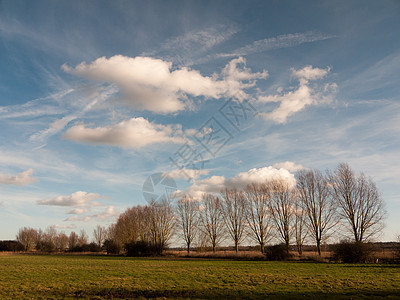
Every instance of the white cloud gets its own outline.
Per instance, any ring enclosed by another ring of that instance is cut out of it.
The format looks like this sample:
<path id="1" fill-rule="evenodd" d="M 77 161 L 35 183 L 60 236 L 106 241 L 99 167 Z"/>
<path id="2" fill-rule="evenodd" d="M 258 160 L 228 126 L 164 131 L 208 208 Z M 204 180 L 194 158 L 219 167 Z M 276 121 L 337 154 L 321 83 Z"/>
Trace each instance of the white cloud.
<path id="1" fill-rule="evenodd" d="M 308 43 L 318 41 L 329 39 L 335 37 L 335 36 L 309 31 L 304 33 L 299 33 L 280 35 L 276 37 L 258 40 L 249 45 L 239 48 L 235 50 L 231 53 L 222 53 L 217 55 L 217 57 L 225 57 L 244 56 L 250 54 L 257 53 L 274 49 L 287 48 L 291 47 L 295 47 L 304 43 Z"/>
<path id="2" fill-rule="evenodd" d="M 5 175 L 0 173 L 0 184 L 11 185 L 20 185 L 18 186 L 26 185 L 32 183 L 34 183 L 40 181 L 36 179 L 32 177 L 31 177 L 34 171 L 33 169 L 27 169 L 29 170 L 20 173 L 16 175 Z"/>
<path id="3" fill-rule="evenodd" d="M 69 214 L 82 214 L 87 212 L 89 208 L 87 207 L 83 207 L 85 208 L 75 208 L 67 211 L 66 213 Z"/>
<path id="4" fill-rule="evenodd" d="M 78 191 L 68 196 L 59 196 L 55 198 L 51 198 L 40 200 L 37 203 L 40 205 L 44 205 L 65 206 L 84 206 L 90 201 L 101 198 L 105 198 L 104 197 L 98 194 L 94 193 L 89 193 L 82 191 Z"/>
<path id="5" fill-rule="evenodd" d="M 269 165 L 268 167 L 258 168 L 254 168 L 247 171 L 239 173 L 231 178 L 227 179 L 223 176 L 214 176 L 201 180 L 196 181 L 192 186 L 188 188 L 183 192 L 179 191 L 174 194 L 174 197 L 179 197 L 185 194 L 190 194 L 196 199 L 201 199 L 202 193 L 218 193 L 227 188 L 243 189 L 248 185 L 252 183 L 263 183 L 272 179 L 282 179 L 288 182 L 292 186 L 296 184 L 295 176 L 286 169 L 282 168 L 278 169 Z"/>
<path id="6" fill-rule="evenodd" d="M 104 144 L 136 149 L 141 148 L 154 143 L 173 143 L 178 144 L 186 142 L 182 135 L 182 131 L 180 126 L 163 125 L 152 123 L 141 117 L 123 121 L 115 125 L 107 127 L 100 127 L 90 128 L 83 124 L 72 126 L 62 137 L 79 142 L 85 142 L 93 144 Z"/>
<path id="7" fill-rule="evenodd" d="M 283 162 L 277 163 L 272 166 L 275 168 L 280 169 L 282 168 L 287 170 L 291 172 L 295 172 L 304 169 L 304 168 L 301 164 L 297 164 L 293 162 L 289 161 L 287 161 Z"/>
<path id="8" fill-rule="evenodd" d="M 89 215 L 85 216 L 72 216 L 65 219 L 64 221 L 78 221 L 87 222 L 91 220 L 92 219 L 102 220 L 102 221 L 106 220 L 110 218 L 117 217 L 119 214 L 116 210 L 114 206 L 108 206 L 105 210 L 96 214 Z"/>
<path id="9" fill-rule="evenodd" d="M 231 61 L 222 72 L 222 79 L 216 74 L 210 77 L 201 75 L 199 71 L 184 67 L 171 71 L 173 63 L 149 57 L 129 57 L 118 55 L 108 58 L 102 57 L 89 64 L 84 62 L 72 68 L 64 64 L 62 67 L 64 71 L 87 79 L 116 84 L 120 91 L 121 99 L 135 109 L 140 110 L 146 110 L 158 113 L 171 113 L 180 111 L 190 106 L 190 101 L 186 100 L 188 96 L 197 97 L 214 98 L 218 99 L 225 96 L 232 96 L 243 101 L 244 93 L 243 89 L 254 85 L 256 79 L 266 78 L 268 72 L 252 73 L 246 68 L 239 69 L 238 65 L 245 64 L 243 57 Z M 242 81 L 250 81 L 245 83 Z"/>
<path id="10" fill-rule="evenodd" d="M 258 102 L 263 103 L 279 103 L 279 106 L 271 112 L 261 114 L 265 119 L 274 121 L 281 124 L 286 123 L 288 117 L 302 110 L 309 105 L 316 104 L 330 100 L 337 87 L 335 83 L 324 84 L 322 88 L 317 86 L 311 86 L 309 81 L 320 79 L 326 76 L 330 70 L 329 68 L 325 69 L 315 68 L 311 66 L 307 66 L 299 70 L 292 69 L 292 76 L 300 81 L 297 89 L 286 92 L 280 92 L 280 94 L 267 96 L 258 96 Z"/>
<path id="11" fill-rule="evenodd" d="M 55 228 L 60 229 L 76 229 L 76 225 L 75 224 L 65 225 L 56 224 L 55 227 Z"/>
<path id="12" fill-rule="evenodd" d="M 205 169 L 189 169 L 184 168 L 180 169 L 176 169 L 169 172 L 164 173 L 163 175 L 166 175 L 174 179 L 196 179 L 202 175 L 207 175 L 209 174 L 209 170 Z"/>
<path id="13" fill-rule="evenodd" d="M 97 219 L 104 220 L 114 217 L 117 217 L 119 214 L 116 210 L 114 206 L 108 206 L 104 211 L 97 214 L 92 215 L 89 217 Z"/>

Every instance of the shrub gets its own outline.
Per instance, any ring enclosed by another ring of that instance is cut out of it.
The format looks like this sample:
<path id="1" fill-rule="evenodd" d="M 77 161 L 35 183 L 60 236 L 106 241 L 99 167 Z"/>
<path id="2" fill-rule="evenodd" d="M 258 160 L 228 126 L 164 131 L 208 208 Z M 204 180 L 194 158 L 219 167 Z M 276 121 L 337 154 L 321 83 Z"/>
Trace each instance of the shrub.
<path id="1" fill-rule="evenodd" d="M 108 239 L 104 241 L 103 246 L 107 253 L 107 255 L 112 254 L 119 254 L 121 252 L 121 248 L 120 245 L 113 240 L 109 239 Z"/>
<path id="2" fill-rule="evenodd" d="M 148 256 L 155 255 L 158 253 L 156 247 L 149 243 L 144 241 L 136 241 L 138 242 L 134 242 L 126 243 L 124 247 L 126 251 L 126 255 L 135 257 L 142 256 Z"/>
<path id="3" fill-rule="evenodd" d="M 354 263 L 367 262 L 371 257 L 373 250 L 371 245 L 359 242 L 341 241 L 341 242 L 333 246 L 333 259 L 336 261 L 340 261 L 346 263 Z"/>
<path id="4" fill-rule="evenodd" d="M 278 244 L 280 245 L 266 246 L 264 252 L 266 256 L 267 260 L 277 261 L 281 261 L 289 259 L 291 256 L 287 251 L 286 246 L 283 244 Z"/>
<path id="5" fill-rule="evenodd" d="M 20 251 L 24 251 L 25 249 L 25 248 L 20 242 L 16 241 L 0 241 L 0 251 L 11 251 L 15 252 Z"/>

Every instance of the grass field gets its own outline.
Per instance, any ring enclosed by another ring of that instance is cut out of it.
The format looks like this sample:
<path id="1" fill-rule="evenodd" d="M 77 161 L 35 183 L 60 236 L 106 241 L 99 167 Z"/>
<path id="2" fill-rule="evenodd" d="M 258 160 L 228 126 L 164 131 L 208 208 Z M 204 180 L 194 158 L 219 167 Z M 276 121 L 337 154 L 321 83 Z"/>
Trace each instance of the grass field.
<path id="1" fill-rule="evenodd" d="M 85 298 L 91 299 L 114 298 L 135 298 L 139 297 L 152 298 L 162 297 L 181 298 L 238 298 L 255 299 L 268 297 L 275 298 L 348 298 L 357 299 L 383 297 L 389 297 L 400 300 L 400 265 L 361 265 L 337 264 L 302 262 L 233 261 L 227 260 L 148 259 L 99 256 L 39 255 L 0 255 L 0 299 L 21 299 L 32 298 L 36 299 Z"/>

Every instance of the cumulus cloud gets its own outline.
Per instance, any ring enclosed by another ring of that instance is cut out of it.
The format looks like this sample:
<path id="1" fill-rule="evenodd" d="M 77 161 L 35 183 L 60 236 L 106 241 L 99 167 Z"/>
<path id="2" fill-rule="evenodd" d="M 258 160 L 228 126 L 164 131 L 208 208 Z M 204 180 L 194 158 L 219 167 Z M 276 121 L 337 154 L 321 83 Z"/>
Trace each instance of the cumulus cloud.
<path id="1" fill-rule="evenodd" d="M 203 76 L 199 71 L 184 67 L 172 71 L 172 62 L 148 57 L 129 57 L 117 55 L 109 58 L 101 57 L 89 64 L 84 62 L 72 68 L 64 64 L 61 68 L 67 72 L 87 79 L 114 84 L 119 88 L 121 99 L 135 109 L 140 110 L 146 110 L 158 113 L 171 113 L 180 111 L 190 106 L 190 101 L 187 100 L 188 96 L 196 97 L 200 96 L 217 99 L 226 96 L 234 96 L 240 100 L 243 96 L 243 89 L 253 85 L 255 79 L 267 78 L 267 72 L 251 73 L 249 69 L 241 66 L 245 64 L 244 58 L 235 59 L 226 66 L 220 77 L 216 73 L 211 76 Z M 251 81 L 246 84 L 242 81 Z"/>
<path id="2" fill-rule="evenodd" d="M 29 170 L 20 173 L 16 175 L 9 175 L 1 174 L 0 172 L 0 184 L 11 185 L 16 185 L 21 186 L 40 181 L 32 177 L 32 175 L 34 171 L 33 169 L 27 169 Z"/>
<path id="3" fill-rule="evenodd" d="M 154 143 L 173 143 L 178 144 L 186 142 L 182 136 L 183 134 L 180 126 L 163 125 L 150 122 L 141 117 L 123 121 L 115 125 L 107 127 L 99 127 L 91 128 L 83 124 L 76 125 L 70 128 L 63 136 L 64 138 L 79 142 L 85 142 L 93 144 L 103 144 L 128 148 L 138 149 Z"/>
<path id="4" fill-rule="evenodd" d="M 295 172 L 304 169 L 304 168 L 301 164 L 297 164 L 293 162 L 289 161 L 284 161 L 286 162 L 282 162 L 274 164 L 273 167 L 278 169 L 282 168 L 287 170 L 291 172 Z"/>
<path id="5" fill-rule="evenodd" d="M 55 198 L 50 198 L 37 201 L 39 205 L 43 205 L 64 206 L 83 206 L 87 204 L 89 202 L 96 199 L 103 198 L 105 197 L 95 193 L 89 193 L 82 191 L 78 191 L 68 196 L 59 196 Z"/>
<path id="6" fill-rule="evenodd" d="M 307 66 L 298 70 L 292 69 L 292 77 L 297 79 L 299 81 L 299 85 L 296 89 L 285 92 L 280 91 L 278 95 L 262 96 L 258 96 L 258 102 L 263 103 L 279 103 L 279 106 L 269 113 L 261 113 L 264 118 L 281 124 L 286 123 L 288 117 L 304 109 L 306 106 L 320 103 L 329 100 L 336 89 L 336 84 L 334 83 L 325 84 L 322 88 L 318 86 L 310 84 L 310 81 L 321 79 L 325 77 L 329 73 L 330 69 L 313 68 L 312 66 Z"/>
<path id="7" fill-rule="evenodd" d="M 247 171 L 239 173 L 235 176 L 228 179 L 223 176 L 212 176 L 208 178 L 196 181 L 195 183 L 184 191 L 179 191 L 174 194 L 174 197 L 179 197 L 185 194 L 193 195 L 191 196 L 199 200 L 204 193 L 218 193 L 226 188 L 231 189 L 231 188 L 242 189 L 252 183 L 263 183 L 269 180 L 276 179 L 282 179 L 288 182 L 293 187 L 296 183 L 295 176 L 286 169 L 282 168 L 278 169 L 272 166 L 267 167 L 259 168 L 254 168 Z"/>

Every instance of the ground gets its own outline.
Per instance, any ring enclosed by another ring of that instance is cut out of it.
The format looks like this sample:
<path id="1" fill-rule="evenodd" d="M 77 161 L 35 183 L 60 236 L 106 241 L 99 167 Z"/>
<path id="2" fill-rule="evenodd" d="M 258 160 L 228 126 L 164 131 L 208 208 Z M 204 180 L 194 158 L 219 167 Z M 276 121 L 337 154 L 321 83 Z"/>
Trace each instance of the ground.
<path id="1" fill-rule="evenodd" d="M 0 255 L 0 299 L 41 299 L 75 298 L 79 297 L 92 299 L 113 298 L 135 298 L 139 297 L 152 298 L 162 297 L 173 298 L 244 298 L 248 299 L 271 298 L 345 298 L 358 299 L 384 297 L 400 300 L 400 265 L 386 264 L 339 264 L 308 262 L 282 262 L 197 259 L 154 259 L 74 255 L 8 255 Z"/>

